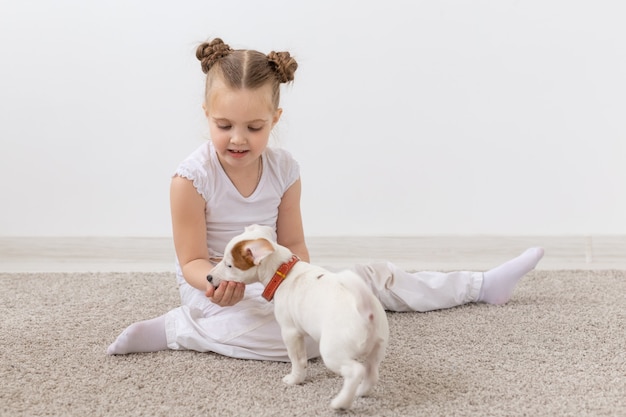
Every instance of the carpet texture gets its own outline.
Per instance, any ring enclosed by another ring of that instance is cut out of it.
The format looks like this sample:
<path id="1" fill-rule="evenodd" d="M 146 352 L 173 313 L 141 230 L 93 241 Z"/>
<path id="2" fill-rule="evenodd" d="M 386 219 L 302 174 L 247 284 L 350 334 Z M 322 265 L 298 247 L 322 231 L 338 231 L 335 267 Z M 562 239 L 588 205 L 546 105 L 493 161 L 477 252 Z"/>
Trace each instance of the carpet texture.
<path id="1" fill-rule="evenodd" d="M 357 416 L 626 416 L 626 271 L 534 271 L 520 283 L 512 301 L 504 307 L 475 304 L 429 313 L 389 313 L 391 337 L 388 353 L 382 365 L 380 381 L 371 397 L 357 399 L 351 411 L 336 414 L 329 407 L 330 399 L 340 390 L 341 378 L 327 371 L 320 360 L 311 361 L 305 385 L 286 387 L 280 380 L 289 370 L 289 364 L 231 359 L 210 353 L 172 351 L 111 357 L 104 354 L 107 346 L 129 323 L 162 314 L 179 305 L 174 276 L 162 273 L 26 274 L 0 274 L 1 313 L 0 346 L 0 416 L 319 416 L 343 414 Z"/>

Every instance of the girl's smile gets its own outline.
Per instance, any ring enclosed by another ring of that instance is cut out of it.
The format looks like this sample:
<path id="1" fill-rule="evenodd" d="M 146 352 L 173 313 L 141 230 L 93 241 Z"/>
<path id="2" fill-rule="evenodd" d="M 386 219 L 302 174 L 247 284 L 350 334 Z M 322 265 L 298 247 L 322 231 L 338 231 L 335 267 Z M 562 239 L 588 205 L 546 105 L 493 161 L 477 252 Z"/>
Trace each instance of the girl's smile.
<path id="1" fill-rule="evenodd" d="M 228 151 L 231 155 L 233 158 L 238 159 L 245 157 L 249 152 L 248 150 L 231 150 L 229 149 Z"/>

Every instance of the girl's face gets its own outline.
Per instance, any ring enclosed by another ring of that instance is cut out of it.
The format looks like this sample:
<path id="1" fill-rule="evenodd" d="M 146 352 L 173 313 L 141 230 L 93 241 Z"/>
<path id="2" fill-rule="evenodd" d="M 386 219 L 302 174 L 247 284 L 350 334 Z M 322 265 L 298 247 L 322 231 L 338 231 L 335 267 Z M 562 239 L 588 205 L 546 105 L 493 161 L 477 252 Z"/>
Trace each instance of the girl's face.
<path id="1" fill-rule="evenodd" d="M 271 103 L 272 94 L 271 85 L 266 85 L 254 90 L 229 88 L 221 83 L 217 82 L 212 85 L 210 94 L 203 106 L 209 124 L 211 138 L 221 163 L 230 168 L 257 167 L 257 160 L 267 146 L 271 130 L 281 117 L 282 109 L 274 109 Z"/>

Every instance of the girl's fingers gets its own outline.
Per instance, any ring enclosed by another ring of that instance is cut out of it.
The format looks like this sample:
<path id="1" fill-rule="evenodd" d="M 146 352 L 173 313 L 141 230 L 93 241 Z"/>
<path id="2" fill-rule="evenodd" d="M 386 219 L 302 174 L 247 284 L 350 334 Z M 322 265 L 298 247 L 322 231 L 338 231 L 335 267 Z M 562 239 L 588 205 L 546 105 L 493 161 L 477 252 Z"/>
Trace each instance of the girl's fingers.
<path id="1" fill-rule="evenodd" d="M 230 281 L 229 282 L 223 281 L 225 282 L 221 282 L 217 289 L 214 290 L 211 298 L 213 302 L 221 306 L 230 306 L 235 304 L 240 301 L 243 297 L 245 286 L 244 284 Z M 210 288 L 207 291 L 207 296 L 209 296 Z"/>
<path id="2" fill-rule="evenodd" d="M 215 287 L 212 286 L 214 285 L 209 284 L 208 286 L 207 284 L 207 289 L 205 293 L 205 296 L 209 298 L 213 297 L 213 296 L 215 292 Z"/>

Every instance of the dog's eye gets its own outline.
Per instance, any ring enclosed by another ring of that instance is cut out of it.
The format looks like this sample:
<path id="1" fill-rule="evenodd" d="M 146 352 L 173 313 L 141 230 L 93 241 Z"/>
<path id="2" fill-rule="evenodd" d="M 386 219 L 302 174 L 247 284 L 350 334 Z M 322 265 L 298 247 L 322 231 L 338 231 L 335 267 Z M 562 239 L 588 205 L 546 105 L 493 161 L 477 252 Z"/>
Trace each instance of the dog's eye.
<path id="1" fill-rule="evenodd" d="M 227 268 L 232 268 L 232 265 L 230 264 L 226 264 Z"/>

